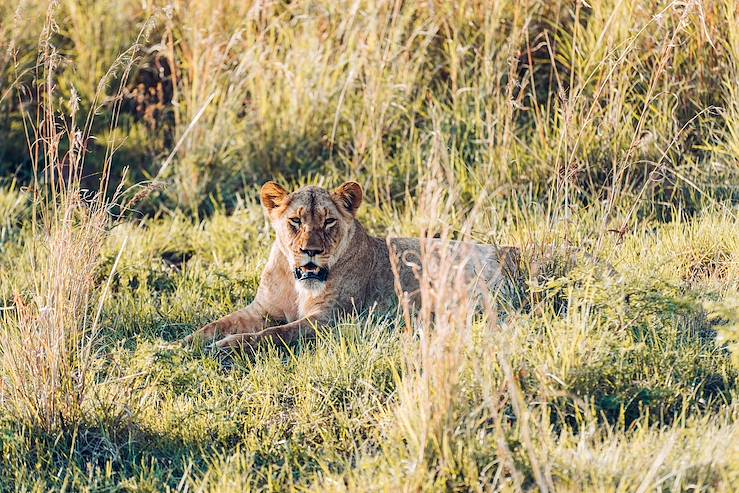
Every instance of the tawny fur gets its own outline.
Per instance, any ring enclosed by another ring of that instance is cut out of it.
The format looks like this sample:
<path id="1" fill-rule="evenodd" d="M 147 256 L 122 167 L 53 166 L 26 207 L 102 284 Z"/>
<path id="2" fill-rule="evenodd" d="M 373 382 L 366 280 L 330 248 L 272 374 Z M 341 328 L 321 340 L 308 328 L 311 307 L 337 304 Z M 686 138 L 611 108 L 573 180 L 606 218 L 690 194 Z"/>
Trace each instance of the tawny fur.
<path id="1" fill-rule="evenodd" d="M 300 337 L 313 335 L 316 326 L 329 323 L 339 314 L 355 310 L 362 312 L 374 306 L 381 309 L 392 305 L 399 295 L 414 301 L 420 288 L 418 278 L 422 255 L 426 263 L 443 257 L 452 261 L 471 289 L 481 293 L 499 290 L 508 279 L 516 275 L 519 261 L 517 248 L 413 238 L 380 238 L 369 236 L 355 216 L 362 199 L 362 189 L 357 183 L 347 182 L 332 192 L 318 187 L 304 187 L 290 194 L 276 183 L 269 182 L 262 187 L 261 200 L 276 234 L 255 298 L 246 308 L 208 324 L 186 338 L 186 343 L 196 339 L 218 339 L 217 346 L 223 348 L 243 346 L 253 347 L 263 340 L 271 338 L 289 344 Z M 324 282 L 296 279 L 294 270 L 307 265 L 327 269 L 328 275 Z"/>

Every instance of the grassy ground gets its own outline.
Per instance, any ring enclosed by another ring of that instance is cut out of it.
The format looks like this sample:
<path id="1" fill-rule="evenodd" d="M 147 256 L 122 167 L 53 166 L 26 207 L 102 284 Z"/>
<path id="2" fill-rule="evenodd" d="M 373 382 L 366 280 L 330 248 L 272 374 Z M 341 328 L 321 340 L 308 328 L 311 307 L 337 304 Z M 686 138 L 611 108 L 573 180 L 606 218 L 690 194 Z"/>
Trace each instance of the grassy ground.
<path id="1" fill-rule="evenodd" d="M 733 2 L 590 1 L 586 2 L 226 2 L 0 1 L 0 88 L 0 490 L 15 491 L 371 491 L 735 491 L 739 480 L 739 222 L 736 203 L 739 189 L 739 40 L 734 30 L 738 14 Z M 172 343 L 196 328 L 251 301 L 272 237 L 255 197 L 260 183 L 276 177 L 293 186 L 357 179 L 368 193 L 358 217 L 373 234 L 445 236 L 521 246 L 572 245 L 615 267 L 617 276 L 604 275 L 588 261 L 566 269 L 561 258 L 522 285 L 519 302 L 468 318 L 451 303 L 436 304 L 437 318 L 396 312 L 354 314 L 294 348 L 263 347 L 254 357 L 228 356 Z"/>
<path id="2" fill-rule="evenodd" d="M 557 491 L 663 489 L 731 490 L 739 479 L 736 372 L 727 350 L 716 340 L 717 321 L 707 321 L 705 303 L 736 297 L 739 248 L 737 220 L 721 211 L 711 211 L 685 222 L 645 223 L 621 244 L 610 242 L 603 255 L 624 275 L 620 283 L 575 271 L 544 286 L 537 311 L 512 312 L 499 326 L 490 327 L 481 322 L 455 329 L 470 332 L 473 340 L 453 348 L 465 353 L 449 368 L 445 353 L 419 357 L 416 338 L 406 336 L 402 320 L 393 314 L 353 317 L 312 342 L 288 350 L 264 349 L 252 360 L 237 356 L 231 361 L 210 353 L 167 345 L 205 322 L 243 305 L 253 297 L 270 238 L 257 205 L 251 204 L 228 215 L 219 212 L 201 223 L 180 215 L 114 227 L 105 246 L 101 277 L 109 271 L 124 238 L 128 238 L 105 307 L 97 359 L 99 381 L 80 420 L 51 433 L 28 427 L 6 415 L 3 422 L 3 480 L 6 488 L 116 489 L 154 491 L 170 488 L 217 491 L 311 487 L 320 490 L 417 488 L 446 489 L 533 487 L 538 473 Z M 23 243 L 28 231 L 17 231 L 4 245 L 2 295 L 25 290 L 17 268 L 24 265 Z M 498 231 L 510 243 L 540 225 L 524 222 Z M 449 378 L 454 382 L 444 395 L 426 396 Z M 515 372 L 516 389 L 506 389 L 505 367 Z M 588 230 L 590 220 L 584 217 L 576 230 Z M 551 233 L 564 237 L 566 226 Z"/>

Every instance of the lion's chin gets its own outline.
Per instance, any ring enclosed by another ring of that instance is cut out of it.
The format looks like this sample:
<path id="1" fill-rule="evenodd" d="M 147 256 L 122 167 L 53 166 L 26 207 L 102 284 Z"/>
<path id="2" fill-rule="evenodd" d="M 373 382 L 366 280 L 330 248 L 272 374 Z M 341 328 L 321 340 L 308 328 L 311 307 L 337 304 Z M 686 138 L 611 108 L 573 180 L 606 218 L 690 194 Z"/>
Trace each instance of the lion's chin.
<path id="1" fill-rule="evenodd" d="M 319 294 L 326 288 L 326 282 L 315 279 L 302 279 L 297 281 L 297 285 L 300 290 L 310 294 L 312 296 Z"/>

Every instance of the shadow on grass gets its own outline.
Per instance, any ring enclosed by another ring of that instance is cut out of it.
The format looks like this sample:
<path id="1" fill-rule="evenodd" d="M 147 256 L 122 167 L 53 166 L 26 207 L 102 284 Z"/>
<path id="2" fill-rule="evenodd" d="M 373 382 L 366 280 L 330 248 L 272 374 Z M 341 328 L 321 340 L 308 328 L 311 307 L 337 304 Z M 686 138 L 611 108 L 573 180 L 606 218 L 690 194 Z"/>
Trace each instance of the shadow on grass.
<path id="1" fill-rule="evenodd" d="M 6 437 L 2 445 L 5 467 L 0 468 L 0 489 L 5 490 L 8 486 L 32 480 L 43 490 L 59 489 L 66 485 L 78 489 L 113 487 L 129 481 L 140 482 L 159 488 L 165 486 L 176 487 L 184 474 L 205 467 L 203 458 L 226 449 L 226 445 L 207 441 L 194 442 L 151 431 L 134 423 L 117 426 L 104 422 L 86 423 L 51 434 L 41 430 L 28 428 L 18 423 L 6 424 L 3 430 Z M 37 484 L 43 477 L 43 485 Z"/>
<path id="2" fill-rule="evenodd" d="M 627 286 L 621 298 L 605 296 L 601 305 L 596 304 L 592 316 L 603 318 L 599 330 L 608 330 L 607 337 L 600 336 L 611 350 L 607 355 L 571 369 L 567 384 L 569 390 L 567 397 L 559 396 L 550 401 L 554 423 L 561 420 L 574 429 L 578 429 L 581 415 L 593 412 L 601 420 L 625 431 L 638 424 L 669 426 L 676 421 L 690 416 L 717 413 L 733 402 L 738 378 L 736 369 L 731 365 L 730 352 L 717 341 L 716 322 L 709 321 L 697 294 L 654 281 L 651 285 Z M 619 310 L 618 316 L 613 315 L 612 310 Z"/>

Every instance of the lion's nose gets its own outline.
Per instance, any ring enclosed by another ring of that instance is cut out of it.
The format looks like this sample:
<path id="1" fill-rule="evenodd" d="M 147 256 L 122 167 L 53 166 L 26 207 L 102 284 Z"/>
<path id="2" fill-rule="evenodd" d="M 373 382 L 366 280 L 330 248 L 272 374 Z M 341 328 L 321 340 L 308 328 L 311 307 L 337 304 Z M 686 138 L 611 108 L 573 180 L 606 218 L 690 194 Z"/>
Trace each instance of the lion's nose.
<path id="1" fill-rule="evenodd" d="M 317 255 L 319 255 L 324 252 L 323 251 L 322 249 L 301 249 L 301 252 L 311 257 L 313 257 Z"/>

